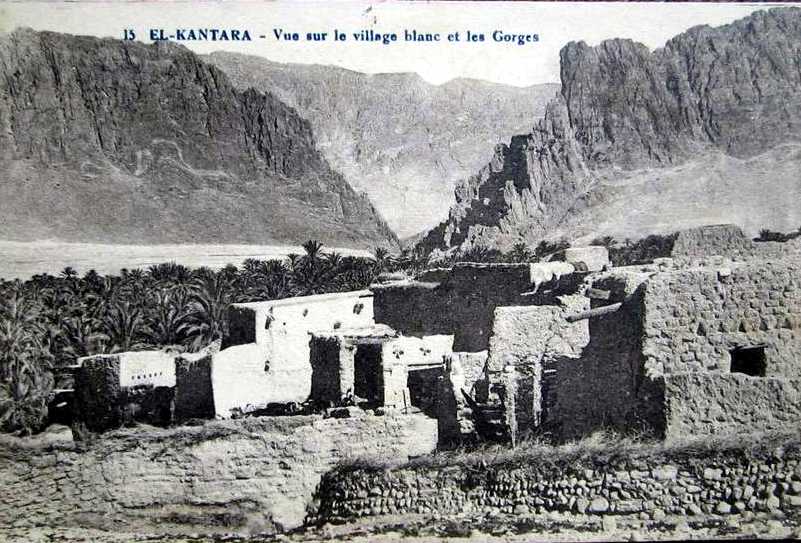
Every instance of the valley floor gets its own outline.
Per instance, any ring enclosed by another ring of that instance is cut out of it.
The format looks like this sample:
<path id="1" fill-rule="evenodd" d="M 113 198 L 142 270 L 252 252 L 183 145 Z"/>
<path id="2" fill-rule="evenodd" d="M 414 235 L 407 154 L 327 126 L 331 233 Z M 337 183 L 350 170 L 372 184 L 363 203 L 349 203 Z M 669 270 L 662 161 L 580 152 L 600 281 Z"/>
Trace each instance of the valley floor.
<path id="1" fill-rule="evenodd" d="M 217 245 L 187 244 L 165 245 L 126 245 L 75 243 L 68 243 L 53 241 L 21 242 L 0 240 L 0 278 L 8 280 L 29 278 L 35 274 L 48 273 L 55 275 L 68 266 L 75 268 L 81 276 L 92 268 L 100 274 L 118 274 L 121 269 L 145 268 L 149 266 L 170 261 L 192 267 L 206 266 L 215 269 L 222 268 L 228 264 L 241 265 L 246 258 L 267 259 L 281 259 L 292 253 L 303 254 L 305 250 L 301 246 L 279 245 Z M 369 250 L 325 247 L 344 255 L 369 256 Z"/>

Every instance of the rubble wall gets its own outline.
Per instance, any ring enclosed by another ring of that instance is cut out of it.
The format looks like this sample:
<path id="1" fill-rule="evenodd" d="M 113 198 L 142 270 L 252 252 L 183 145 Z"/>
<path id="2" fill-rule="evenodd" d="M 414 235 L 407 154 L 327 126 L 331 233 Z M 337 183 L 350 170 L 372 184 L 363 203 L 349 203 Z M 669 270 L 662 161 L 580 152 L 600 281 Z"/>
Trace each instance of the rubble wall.
<path id="1" fill-rule="evenodd" d="M 700 447 L 694 450 L 670 452 L 649 459 L 617 457 L 573 461 L 547 460 L 485 466 L 413 467 L 381 471 L 365 469 L 335 472 L 325 476 L 319 492 L 321 503 L 317 522 L 337 522 L 384 514 L 402 515 L 415 513 L 449 515 L 468 513 L 505 513 L 522 515 L 561 512 L 567 514 L 618 515 L 643 515 L 652 520 L 664 519 L 666 514 L 686 516 L 706 515 L 723 516 L 748 511 L 797 512 L 801 506 L 801 452 L 796 441 L 792 446 L 781 447 L 771 451 L 736 448 L 721 451 Z"/>
<path id="2" fill-rule="evenodd" d="M 174 418 L 179 421 L 195 418 L 214 418 L 215 414 L 214 395 L 212 383 L 212 375 L 213 355 L 208 354 L 196 359 L 189 359 L 182 357 L 176 358 L 176 383 L 174 401 Z"/>
<path id="3" fill-rule="evenodd" d="M 721 433 L 744 431 L 769 431 L 797 427 L 801 421 L 801 379 L 765 378 L 752 377 L 741 374 L 719 373 L 685 373 L 665 376 L 666 438 L 699 435 L 715 435 Z"/>
<path id="4" fill-rule="evenodd" d="M 390 461 L 401 461 L 433 451 L 437 442 L 437 422 L 421 415 L 365 416 L 360 418 L 326 419 L 319 417 L 280 417 L 217 421 L 198 427 L 117 431 L 106 435 L 104 439 L 88 444 L 70 442 L 32 445 L 33 441 L 0 435 L 0 525 L 15 527 L 51 526 L 65 527 L 78 526 L 157 534 L 254 533 L 299 527 L 313 503 L 313 495 L 322 475 L 344 459 L 371 456 Z"/>
<path id="5" fill-rule="evenodd" d="M 730 351 L 739 346 L 764 345 L 767 362 L 766 377 L 801 378 L 801 261 L 788 259 L 773 262 L 751 261 L 728 268 L 712 268 L 690 269 L 656 274 L 647 281 L 645 290 L 644 337 L 643 351 L 649 375 L 657 375 L 698 371 L 730 371 Z"/>

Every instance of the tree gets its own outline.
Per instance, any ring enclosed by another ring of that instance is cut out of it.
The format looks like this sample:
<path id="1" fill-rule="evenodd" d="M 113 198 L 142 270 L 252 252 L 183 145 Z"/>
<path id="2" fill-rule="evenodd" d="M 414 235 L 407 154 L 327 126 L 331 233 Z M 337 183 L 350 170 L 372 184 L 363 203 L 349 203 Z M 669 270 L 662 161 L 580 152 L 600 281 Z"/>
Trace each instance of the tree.
<path id="1" fill-rule="evenodd" d="M 160 291 L 156 291 L 150 305 L 151 309 L 146 316 L 146 328 L 144 333 L 150 343 L 161 346 L 181 345 L 185 338 L 185 332 L 190 325 L 189 312 L 189 301 L 187 295 L 181 290 L 172 291 L 165 289 Z"/>
<path id="2" fill-rule="evenodd" d="M 517 242 L 512 248 L 508 254 L 507 257 L 510 262 L 522 263 L 531 261 L 535 255 L 528 249 L 528 246 L 523 242 Z"/>
<path id="3" fill-rule="evenodd" d="M 103 328 L 107 339 L 110 352 L 124 352 L 146 347 L 144 334 L 145 330 L 143 313 L 141 309 L 128 302 L 128 301 L 114 303 L 109 309 L 103 320 Z"/>
<path id="4" fill-rule="evenodd" d="M 44 331 L 38 320 L 40 308 L 36 302 L 26 298 L 22 291 L 15 289 L 6 293 L 6 299 L 0 302 L 0 427 L 5 431 L 12 431 L 29 434 L 41 427 L 47 414 L 47 400 L 53 385 L 52 374 L 52 360 L 49 350 L 43 341 Z"/>
<path id="5" fill-rule="evenodd" d="M 214 341 L 223 338 L 227 330 L 227 313 L 232 300 L 231 286 L 227 279 L 221 274 L 206 274 L 196 279 L 191 299 L 193 306 L 186 318 L 186 323 L 181 329 L 182 333 L 187 333 L 189 346 L 193 350 L 197 350 Z"/>

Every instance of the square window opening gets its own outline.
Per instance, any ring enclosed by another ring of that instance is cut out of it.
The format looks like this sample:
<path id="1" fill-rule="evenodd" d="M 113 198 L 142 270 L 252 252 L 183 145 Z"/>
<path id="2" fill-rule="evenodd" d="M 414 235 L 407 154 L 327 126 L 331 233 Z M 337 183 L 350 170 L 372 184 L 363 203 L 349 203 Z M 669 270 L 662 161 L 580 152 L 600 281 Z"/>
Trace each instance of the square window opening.
<path id="1" fill-rule="evenodd" d="M 767 362 L 765 352 L 765 346 L 754 346 L 750 347 L 739 347 L 730 351 L 731 361 L 731 373 L 740 373 L 756 377 L 764 377 L 766 373 Z"/>

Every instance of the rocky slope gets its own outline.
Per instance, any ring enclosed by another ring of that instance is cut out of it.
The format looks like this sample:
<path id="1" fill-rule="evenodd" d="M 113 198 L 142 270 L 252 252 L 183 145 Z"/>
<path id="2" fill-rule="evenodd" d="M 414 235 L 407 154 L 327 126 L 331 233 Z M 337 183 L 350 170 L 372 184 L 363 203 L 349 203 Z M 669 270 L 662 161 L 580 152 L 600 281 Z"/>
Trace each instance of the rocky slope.
<path id="1" fill-rule="evenodd" d="M 311 237 L 342 246 L 394 245 L 398 240 L 364 196 L 356 193 L 317 150 L 310 126 L 297 112 L 269 93 L 235 89 L 224 74 L 183 47 L 163 43 L 150 45 L 26 30 L 0 36 L 0 194 L 0 239 L 50 239 L 120 243 L 248 243 L 301 242 Z"/>
<path id="2" fill-rule="evenodd" d="M 594 48 L 574 41 L 561 50 L 561 94 L 547 106 L 545 115 L 528 134 L 513 137 L 509 145 L 496 146 L 493 161 L 458 187 L 449 219 L 431 231 L 420 244 L 428 250 L 480 245 L 506 248 L 518 241 L 534 242 L 541 238 L 565 234 L 574 238 L 608 233 L 633 237 L 647 233 L 712 222 L 736 222 L 753 229 L 763 225 L 779 229 L 796 229 L 801 218 L 797 197 L 801 194 L 798 152 L 801 129 L 801 9 L 779 8 L 755 13 L 732 24 L 716 28 L 697 26 L 669 41 L 663 48 L 651 52 L 643 45 L 627 40 L 609 40 Z"/>
<path id="3" fill-rule="evenodd" d="M 460 79 L 441 85 L 431 85 L 415 74 L 365 74 L 330 66 L 273 63 L 263 58 L 227 53 L 214 53 L 206 58 L 224 71 L 239 88 L 269 89 L 283 101 L 295 107 L 313 126 L 321 151 L 357 190 L 366 192 L 393 229 L 404 237 L 430 227 L 447 215 L 451 195 L 457 182 L 476 170 L 490 158 L 492 146 L 514 134 L 531 129 L 533 119 L 542 114 L 545 105 L 558 91 L 558 84 L 518 88 L 474 80 Z"/>

